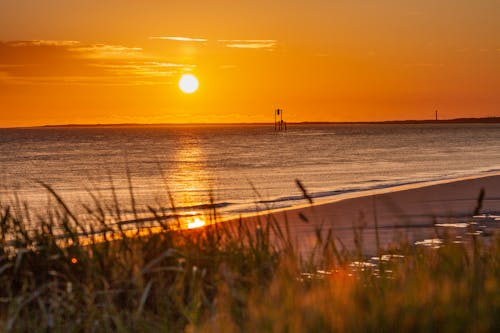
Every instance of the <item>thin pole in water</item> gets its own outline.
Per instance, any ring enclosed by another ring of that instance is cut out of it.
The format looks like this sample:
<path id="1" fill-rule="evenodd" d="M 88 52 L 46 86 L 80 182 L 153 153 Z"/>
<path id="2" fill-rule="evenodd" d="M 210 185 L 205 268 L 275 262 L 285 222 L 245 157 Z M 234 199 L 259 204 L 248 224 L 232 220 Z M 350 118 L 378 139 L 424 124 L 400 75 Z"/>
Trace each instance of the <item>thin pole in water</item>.
<path id="1" fill-rule="evenodd" d="M 283 110 L 281 110 L 280 115 L 280 131 L 284 130 L 283 129 Z"/>
<path id="2" fill-rule="evenodd" d="M 276 118 L 277 110 L 275 110 L 274 113 L 274 129 L 276 132 Z"/>

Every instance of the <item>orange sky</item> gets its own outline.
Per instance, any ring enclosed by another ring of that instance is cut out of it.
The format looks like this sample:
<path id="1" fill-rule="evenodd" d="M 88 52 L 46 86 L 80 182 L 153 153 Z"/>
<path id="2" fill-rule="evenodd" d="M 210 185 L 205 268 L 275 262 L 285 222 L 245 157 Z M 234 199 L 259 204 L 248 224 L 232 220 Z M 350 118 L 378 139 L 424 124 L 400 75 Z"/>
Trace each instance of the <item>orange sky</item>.
<path id="1" fill-rule="evenodd" d="M 397 119 L 425 119 L 433 117 L 436 108 L 443 118 L 500 116 L 500 2 L 493 0 L 466 1 L 462 0 L 420 1 L 381 0 L 377 1 L 283 1 L 186 0 L 180 1 L 152 0 L 148 1 L 28 0 L 1 0 L 0 5 L 0 127 L 76 123 L 98 123 L 272 122 L 274 108 L 284 108 L 287 121 L 363 121 Z M 192 95 L 184 95 L 177 87 L 179 75 L 191 72 L 200 80 L 200 89 Z"/>

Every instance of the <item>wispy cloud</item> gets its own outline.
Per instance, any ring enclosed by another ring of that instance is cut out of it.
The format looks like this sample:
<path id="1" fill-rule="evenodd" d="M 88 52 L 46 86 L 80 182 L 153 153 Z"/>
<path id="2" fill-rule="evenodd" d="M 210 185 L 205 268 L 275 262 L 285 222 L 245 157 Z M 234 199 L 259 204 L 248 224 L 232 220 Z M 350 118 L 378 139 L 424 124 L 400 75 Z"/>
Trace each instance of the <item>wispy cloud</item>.
<path id="1" fill-rule="evenodd" d="M 111 73 L 122 76 L 140 76 L 154 78 L 171 76 L 177 74 L 180 69 L 187 70 L 194 68 L 195 65 L 174 63 L 158 62 L 127 62 L 129 63 L 109 64 L 96 64 L 95 66 L 102 68 Z"/>
<path id="2" fill-rule="evenodd" d="M 151 36 L 153 37 L 149 37 L 149 39 L 158 40 L 169 40 L 173 41 L 192 42 L 207 42 L 208 40 L 209 39 L 201 38 L 195 38 L 179 36 Z"/>
<path id="3" fill-rule="evenodd" d="M 22 41 L 0 42 L 0 83 L 21 84 L 83 84 L 88 85 L 99 84 L 108 85 L 169 84 L 170 80 L 165 78 L 193 69 L 194 65 L 173 62 L 147 54 L 142 48 L 110 44 L 92 44 L 75 41 L 37 41 Z"/>
<path id="4" fill-rule="evenodd" d="M 271 39 L 218 39 L 217 42 L 222 44 L 226 47 L 230 48 L 249 49 L 262 49 L 273 50 L 277 44 L 277 40 Z M 153 36 L 148 39 L 159 40 L 164 40 L 186 42 L 207 42 L 210 40 L 206 38 L 197 38 L 181 36 Z"/>
<path id="5" fill-rule="evenodd" d="M 273 49 L 276 47 L 277 41 L 275 40 L 260 40 L 257 39 L 253 40 L 218 40 L 218 42 L 222 43 L 227 47 L 231 48 L 256 49 Z"/>
<path id="6" fill-rule="evenodd" d="M 78 45 L 81 43 L 79 41 L 69 40 L 30 40 L 28 41 L 13 41 L 9 42 L 9 45 L 16 47 L 31 46 L 73 46 Z"/>
<path id="7" fill-rule="evenodd" d="M 117 59 L 122 58 L 133 58 L 144 57 L 143 49 L 139 47 L 128 47 L 120 45 L 98 44 L 93 44 L 89 45 L 79 45 L 75 47 L 71 47 L 70 50 L 74 51 L 87 53 L 88 58 L 113 58 Z"/>
<path id="8" fill-rule="evenodd" d="M 81 52 L 87 54 L 84 56 L 91 58 L 131 58 L 142 57 L 144 56 L 142 48 L 138 47 L 130 47 L 122 45 L 107 44 L 103 43 L 95 44 L 85 44 L 79 41 L 69 40 L 30 40 L 28 41 L 9 41 L 4 44 L 10 47 L 44 47 L 59 48 L 66 51 L 73 52 Z"/>

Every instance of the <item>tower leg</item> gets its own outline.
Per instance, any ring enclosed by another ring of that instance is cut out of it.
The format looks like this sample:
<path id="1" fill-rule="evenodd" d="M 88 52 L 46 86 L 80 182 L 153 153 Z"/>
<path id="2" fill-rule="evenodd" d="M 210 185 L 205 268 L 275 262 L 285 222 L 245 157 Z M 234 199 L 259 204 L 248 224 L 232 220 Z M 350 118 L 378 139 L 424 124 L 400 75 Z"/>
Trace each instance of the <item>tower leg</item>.
<path id="1" fill-rule="evenodd" d="M 276 125 L 276 112 L 277 112 L 275 109 L 274 114 L 274 129 L 276 132 L 277 127 L 276 129 L 277 126 Z"/>

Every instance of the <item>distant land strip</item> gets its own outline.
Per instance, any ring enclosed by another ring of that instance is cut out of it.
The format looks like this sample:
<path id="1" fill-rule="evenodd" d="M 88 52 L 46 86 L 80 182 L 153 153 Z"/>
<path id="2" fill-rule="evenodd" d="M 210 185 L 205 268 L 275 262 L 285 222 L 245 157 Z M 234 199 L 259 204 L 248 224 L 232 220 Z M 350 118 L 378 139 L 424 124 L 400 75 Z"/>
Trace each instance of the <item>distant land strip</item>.
<path id="1" fill-rule="evenodd" d="M 331 122 L 310 121 L 300 122 L 287 122 L 288 125 L 334 125 L 379 124 L 493 124 L 500 123 L 500 117 L 481 117 L 479 118 L 462 118 L 435 120 L 399 120 L 377 121 Z M 73 124 L 51 125 L 20 127 L 17 128 L 51 128 L 92 127 L 142 127 L 183 126 L 232 126 L 236 125 L 241 126 L 256 126 L 273 125 L 273 122 L 249 122 L 245 123 L 150 123 L 133 123 L 99 124 Z"/>

